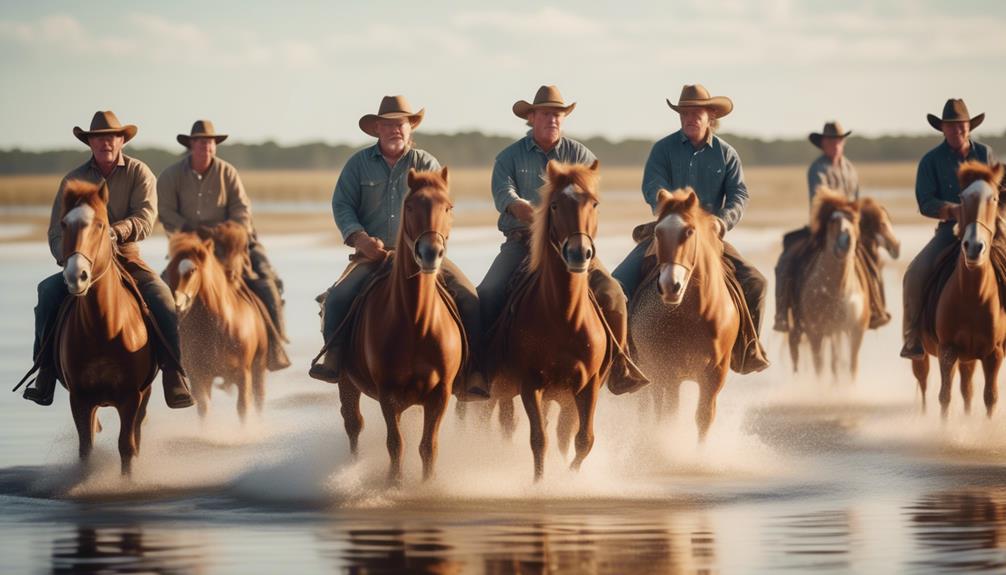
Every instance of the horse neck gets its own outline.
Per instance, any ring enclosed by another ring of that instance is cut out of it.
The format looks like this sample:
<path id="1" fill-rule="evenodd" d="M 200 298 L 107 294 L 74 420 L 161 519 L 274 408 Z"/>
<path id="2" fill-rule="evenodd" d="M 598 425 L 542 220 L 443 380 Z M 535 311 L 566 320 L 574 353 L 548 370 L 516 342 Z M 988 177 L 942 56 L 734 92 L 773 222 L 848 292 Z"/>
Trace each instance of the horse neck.
<path id="1" fill-rule="evenodd" d="M 956 266 L 956 274 L 959 287 L 962 293 L 974 296 L 967 301 L 979 302 L 998 301 L 999 297 L 998 284 L 990 257 L 985 259 L 984 263 L 976 268 L 970 270 L 965 264 L 964 254 L 959 254 Z"/>
<path id="2" fill-rule="evenodd" d="M 710 317 L 722 309 L 724 298 L 728 296 L 723 268 L 722 256 L 712 243 L 700 236 L 695 237 L 697 251 L 695 265 L 692 271 L 692 278 L 689 283 L 689 289 L 693 289 L 699 308 L 700 314 L 704 317 Z"/>
<path id="3" fill-rule="evenodd" d="M 557 250 L 551 248 L 551 244 L 546 244 L 547 254 L 541 259 L 539 284 L 542 289 L 540 296 L 548 305 L 548 309 L 561 310 L 566 318 L 571 318 L 586 309 L 589 302 L 589 286 L 588 281 L 589 271 L 585 273 L 573 273 L 568 270 L 564 261 Z"/>
<path id="4" fill-rule="evenodd" d="M 100 275 L 83 297 L 83 304 L 77 308 L 80 319 L 93 330 L 97 330 L 110 340 L 121 333 L 128 322 L 134 319 L 130 311 L 136 308 L 128 305 L 128 299 L 134 296 L 123 284 L 122 271 L 114 260 L 116 256 L 109 250 L 108 256 L 96 258 L 94 267 Z"/>
<path id="5" fill-rule="evenodd" d="M 221 265 L 215 259 L 213 255 L 209 254 L 204 265 L 200 268 L 198 273 L 202 274 L 197 301 L 210 314 L 221 318 L 227 323 L 232 322 L 236 304 L 238 288 L 232 285 Z"/>
<path id="6" fill-rule="evenodd" d="M 852 244 L 843 258 L 835 258 L 829 253 L 833 250 L 826 245 L 818 255 L 816 265 L 818 272 L 824 279 L 822 286 L 825 290 L 839 294 L 845 294 L 852 286 L 857 285 L 858 279 L 856 275 L 856 252 L 857 244 Z"/>
<path id="7" fill-rule="evenodd" d="M 401 234 L 395 251 L 392 271 L 388 284 L 392 296 L 388 298 L 389 310 L 399 312 L 398 317 L 408 317 L 411 322 L 427 329 L 433 321 L 435 307 L 440 303 L 436 284 L 438 274 L 422 273 L 411 254 L 411 247 L 405 239 L 404 234 Z"/>

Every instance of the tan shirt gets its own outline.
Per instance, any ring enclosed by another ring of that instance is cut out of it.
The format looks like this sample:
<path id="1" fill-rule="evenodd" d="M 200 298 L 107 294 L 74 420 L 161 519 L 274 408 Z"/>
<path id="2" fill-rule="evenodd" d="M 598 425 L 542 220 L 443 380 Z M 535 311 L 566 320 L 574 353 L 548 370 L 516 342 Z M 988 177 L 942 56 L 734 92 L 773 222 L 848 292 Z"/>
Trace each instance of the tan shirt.
<path id="1" fill-rule="evenodd" d="M 165 169 L 158 178 L 157 187 L 159 218 L 167 232 L 173 233 L 185 226 L 195 228 L 202 225 L 211 226 L 229 220 L 239 223 L 251 232 L 251 219 L 250 202 L 235 166 L 215 156 L 206 174 L 199 174 L 190 167 L 190 156 L 186 155 L 183 159 Z"/>
<path id="2" fill-rule="evenodd" d="M 61 218 L 64 187 L 69 180 L 81 180 L 98 184 L 107 183 L 109 190 L 107 209 L 108 218 L 119 239 L 120 250 L 127 251 L 138 250 L 137 242 L 141 241 L 151 233 L 157 217 L 156 194 L 156 180 L 148 165 L 121 153 L 119 162 L 107 178 L 103 177 L 93 157 L 84 164 L 68 173 L 60 183 L 52 208 L 48 233 L 48 239 L 51 253 L 59 263 L 63 263 Z"/>

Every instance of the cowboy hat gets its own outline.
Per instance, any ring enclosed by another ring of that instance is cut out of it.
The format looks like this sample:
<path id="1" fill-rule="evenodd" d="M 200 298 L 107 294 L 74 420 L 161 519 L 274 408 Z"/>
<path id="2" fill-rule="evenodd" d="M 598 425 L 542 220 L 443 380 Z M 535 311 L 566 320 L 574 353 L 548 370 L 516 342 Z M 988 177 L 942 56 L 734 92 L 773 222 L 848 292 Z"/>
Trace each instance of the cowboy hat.
<path id="1" fill-rule="evenodd" d="M 88 138 L 93 135 L 117 134 L 121 133 L 124 137 L 124 143 L 129 141 L 136 135 L 138 128 L 134 125 L 130 124 L 123 126 L 112 111 L 97 111 L 94 115 L 91 121 L 89 130 L 84 130 L 77 126 L 73 127 L 73 133 L 77 139 L 86 144 L 90 144 Z"/>
<path id="2" fill-rule="evenodd" d="M 680 113 L 680 108 L 697 107 L 703 107 L 712 111 L 716 118 L 721 118 L 729 114 L 733 108 L 733 102 L 728 98 L 723 96 L 711 97 L 708 91 L 700 84 L 686 85 L 682 88 L 678 103 L 676 105 L 667 98 L 667 104 L 675 111 Z"/>
<path id="3" fill-rule="evenodd" d="M 943 109 L 942 118 L 936 116 L 932 114 L 927 114 L 927 119 L 930 125 L 941 132 L 943 122 L 970 122 L 970 130 L 977 128 L 984 120 L 985 114 L 982 113 L 972 118 L 969 115 L 967 107 L 962 99 L 948 99 Z"/>
<path id="4" fill-rule="evenodd" d="M 544 108 L 560 110 L 567 115 L 572 112 L 577 103 L 565 104 L 561 95 L 557 87 L 553 85 L 546 86 L 542 85 L 537 91 L 532 103 L 522 100 L 517 101 L 512 108 L 513 113 L 518 117 L 527 120 L 527 116 L 533 111 L 540 108 Z"/>
<path id="5" fill-rule="evenodd" d="M 809 138 L 810 142 L 815 146 L 820 148 L 822 138 L 844 138 L 849 136 L 853 132 L 849 131 L 844 131 L 842 125 L 837 121 L 833 121 L 825 123 L 821 133 L 810 133 Z"/>
<path id="6" fill-rule="evenodd" d="M 228 135 L 215 133 L 215 129 L 213 123 L 209 120 L 197 120 L 192 126 L 190 135 L 178 134 L 176 138 L 179 143 L 187 148 L 190 147 L 191 139 L 204 138 L 212 138 L 218 144 L 227 139 Z"/>
<path id="7" fill-rule="evenodd" d="M 425 113 L 425 109 L 421 109 L 417 112 L 413 113 L 411 110 L 411 106 L 404 96 L 386 96 L 382 99 L 377 114 L 367 114 L 360 118 L 359 125 L 360 129 L 369 135 L 374 137 L 378 137 L 376 130 L 377 122 L 382 119 L 389 119 L 408 118 L 410 124 L 413 129 L 417 128 L 421 122 Z"/>

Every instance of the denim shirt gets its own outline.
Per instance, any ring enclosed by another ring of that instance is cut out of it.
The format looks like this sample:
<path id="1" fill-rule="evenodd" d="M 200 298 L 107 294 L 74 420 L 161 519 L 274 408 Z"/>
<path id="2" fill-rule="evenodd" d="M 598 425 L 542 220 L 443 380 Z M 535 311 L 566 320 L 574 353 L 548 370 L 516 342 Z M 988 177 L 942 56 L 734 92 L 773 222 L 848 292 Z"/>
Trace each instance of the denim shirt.
<path id="1" fill-rule="evenodd" d="M 655 143 L 644 168 L 642 191 L 645 201 L 655 210 L 657 193 L 661 189 L 672 191 L 690 186 L 695 192 L 703 208 L 723 221 L 727 230 L 732 229 L 741 219 L 749 197 L 743 176 L 741 163 L 735 149 L 712 133 L 702 147 L 695 149 L 683 131 L 679 130 Z"/>
<path id="2" fill-rule="evenodd" d="M 837 167 L 826 155 L 822 155 L 810 165 L 808 172 L 808 195 L 811 207 L 819 187 L 825 187 L 842 194 L 850 201 L 859 200 L 860 190 L 857 171 L 850 161 L 844 156 L 840 157 Z"/>
<path id="3" fill-rule="evenodd" d="M 939 219 L 941 209 L 944 205 L 960 203 L 960 190 L 957 171 L 961 163 L 968 160 L 975 160 L 990 165 L 996 161 L 994 154 L 990 147 L 970 139 L 970 149 L 967 158 L 962 158 L 944 140 L 941 144 L 926 153 L 921 160 L 918 167 L 915 193 L 921 215 Z M 954 224 L 951 221 L 944 224 Z"/>
<path id="4" fill-rule="evenodd" d="M 492 174 L 491 189 L 496 209 L 500 212 L 498 228 L 505 234 L 515 230 L 528 228 L 528 224 L 517 219 L 506 210 L 517 199 L 524 199 L 536 206 L 540 198 L 539 190 L 545 182 L 546 165 L 550 159 L 565 163 L 592 164 L 596 158 L 592 152 L 580 142 L 564 137 L 548 152 L 544 152 L 535 142 L 529 131 L 527 136 L 515 142 L 500 152 L 496 158 Z"/>
<path id="5" fill-rule="evenodd" d="M 379 150 L 379 143 L 357 152 L 349 159 L 341 172 L 333 194 L 332 205 L 334 219 L 345 241 L 353 234 L 362 230 L 369 235 L 382 240 L 387 247 L 394 246 L 400 223 L 403 198 L 408 190 L 407 175 L 410 168 L 414 168 L 418 171 L 440 171 L 440 164 L 431 154 L 416 148 L 411 148 L 390 168 Z"/>

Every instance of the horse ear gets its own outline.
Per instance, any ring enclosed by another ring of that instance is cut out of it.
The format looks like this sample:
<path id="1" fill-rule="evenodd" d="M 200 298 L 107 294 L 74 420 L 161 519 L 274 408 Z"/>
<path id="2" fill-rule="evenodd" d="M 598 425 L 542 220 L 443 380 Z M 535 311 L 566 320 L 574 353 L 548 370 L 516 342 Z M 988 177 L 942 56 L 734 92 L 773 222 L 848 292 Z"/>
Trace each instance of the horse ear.
<path id="1" fill-rule="evenodd" d="M 412 189 L 416 179 L 417 172 L 415 168 L 410 168 L 407 177 L 407 184 L 410 189 Z"/>
<path id="2" fill-rule="evenodd" d="M 656 198 L 656 205 L 659 206 L 665 203 L 672 198 L 672 194 L 667 190 L 663 188 L 658 190 Z"/>
<path id="3" fill-rule="evenodd" d="M 549 160 L 546 167 L 546 171 L 549 178 L 552 179 L 557 176 L 559 167 L 559 163 L 555 160 Z"/>
<path id="4" fill-rule="evenodd" d="M 599 160 L 595 159 L 589 168 L 591 171 L 596 172 L 599 170 Z"/>
<path id="5" fill-rule="evenodd" d="M 992 167 L 993 173 L 993 181 L 995 185 L 1002 189 L 1004 174 L 1006 171 L 1006 167 L 1001 163 L 997 163 Z"/>
<path id="6" fill-rule="evenodd" d="M 440 174 L 445 184 L 447 184 L 449 180 L 448 175 L 448 170 L 447 166 L 443 166 Z"/>
<path id="7" fill-rule="evenodd" d="M 213 253 L 214 251 L 214 241 L 212 237 L 208 237 L 203 241 L 203 245 L 208 252 Z"/>
<path id="8" fill-rule="evenodd" d="M 693 209 L 698 203 L 698 199 L 693 189 L 687 187 L 687 194 L 684 203 L 685 208 L 689 210 Z"/>

